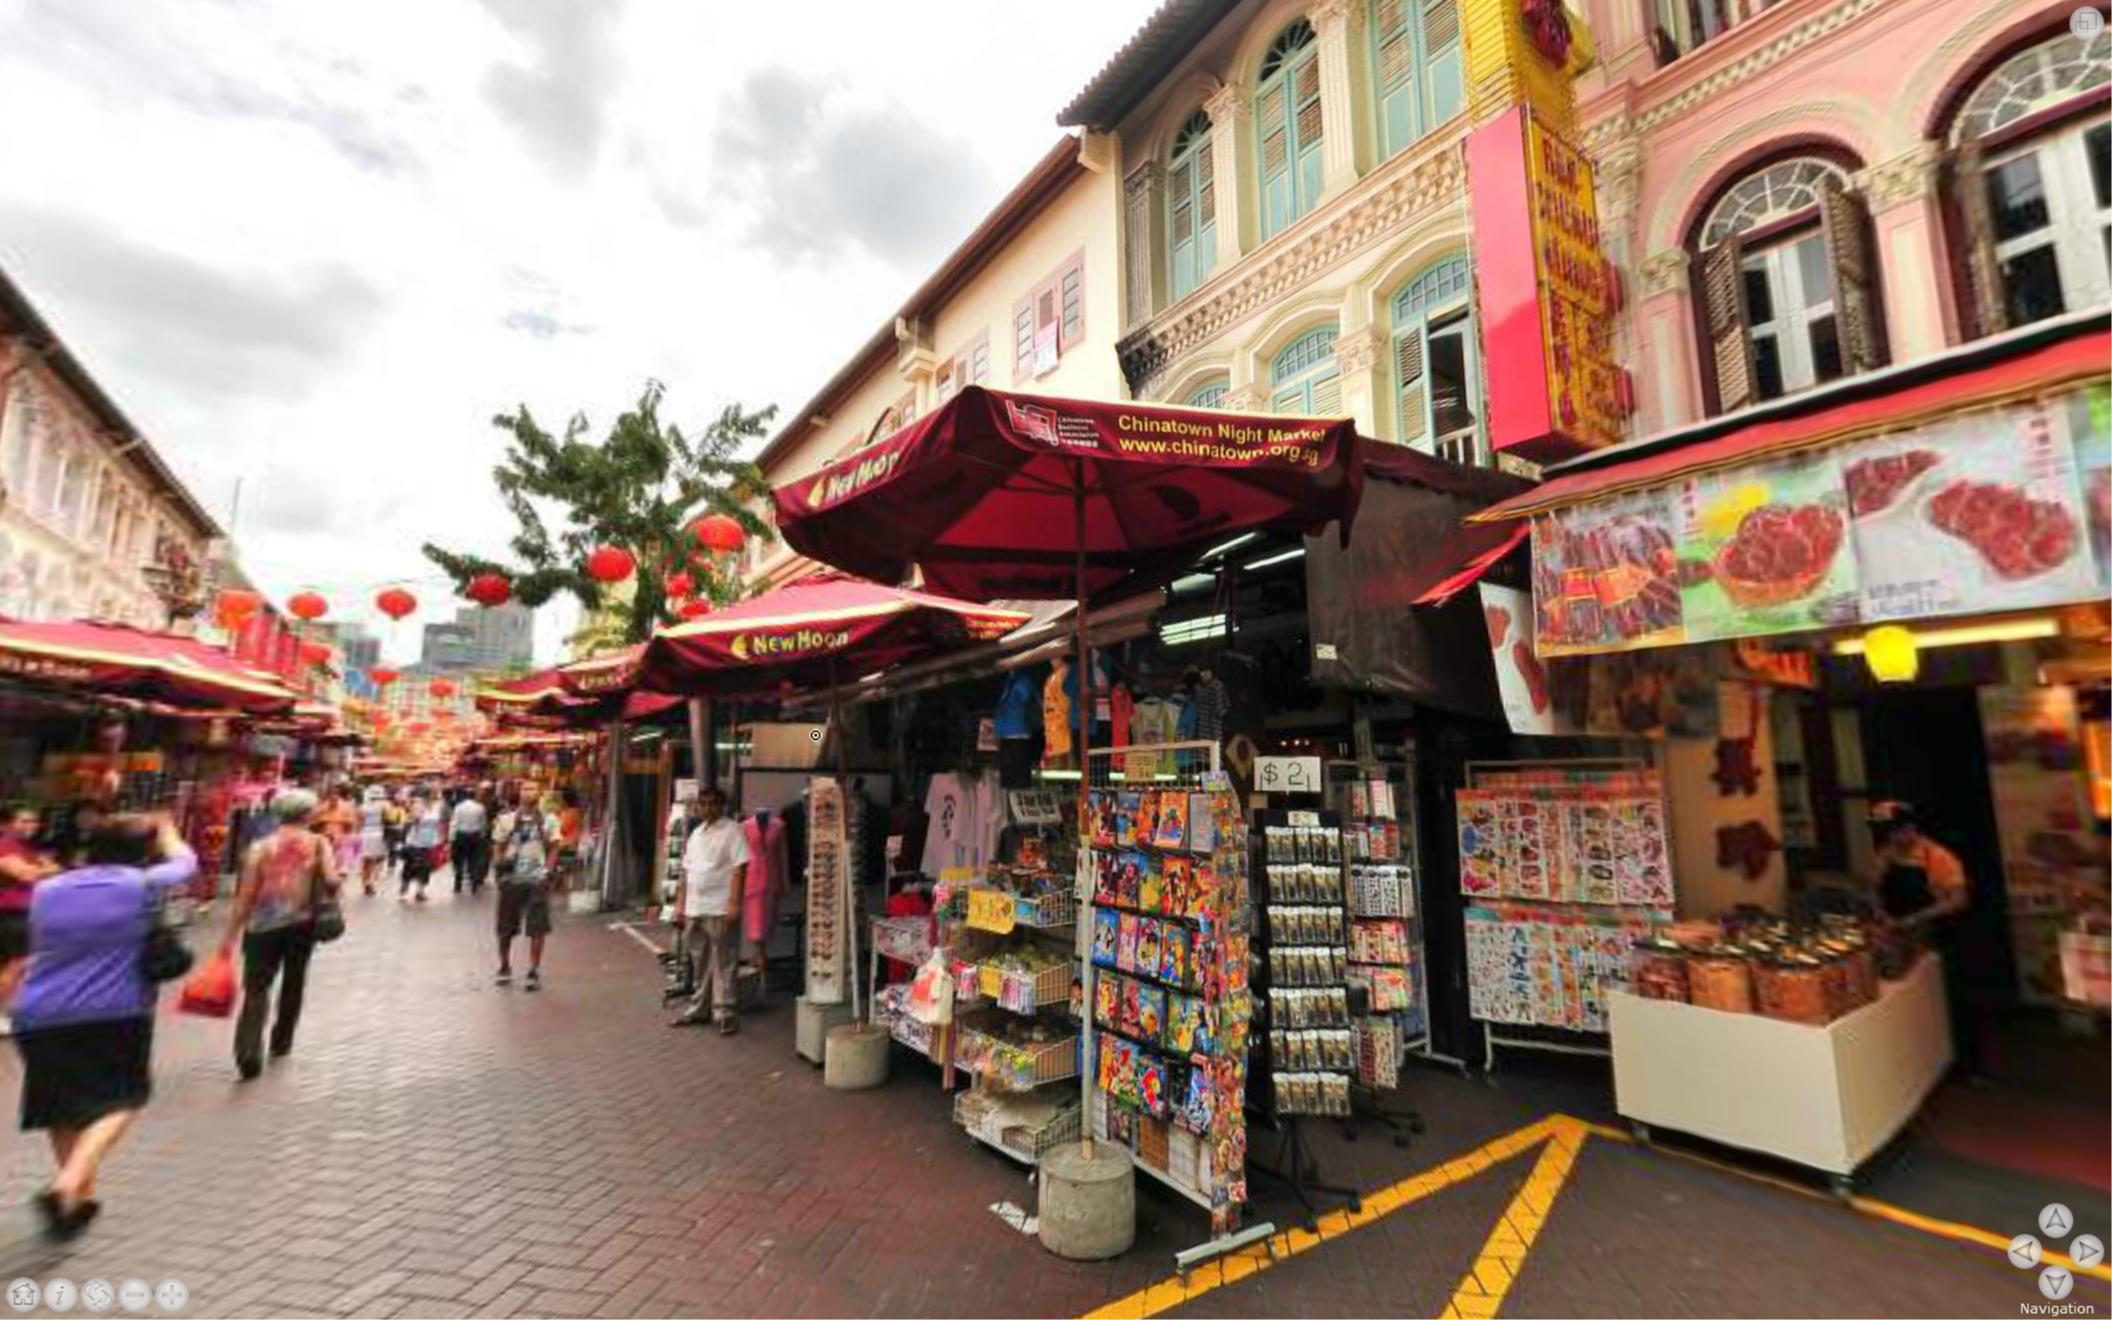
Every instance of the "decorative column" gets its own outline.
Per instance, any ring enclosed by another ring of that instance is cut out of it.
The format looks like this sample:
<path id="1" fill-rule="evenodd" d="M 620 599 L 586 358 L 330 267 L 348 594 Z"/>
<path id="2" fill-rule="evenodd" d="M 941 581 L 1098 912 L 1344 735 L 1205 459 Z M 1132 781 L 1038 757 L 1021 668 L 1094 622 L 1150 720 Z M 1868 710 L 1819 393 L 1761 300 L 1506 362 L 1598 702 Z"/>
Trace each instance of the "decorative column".
<path id="1" fill-rule="evenodd" d="M 1381 364 L 1385 356 L 1386 338 L 1376 326 L 1368 326 L 1343 332 L 1334 342 L 1334 357 L 1338 368 L 1342 394 L 1342 410 L 1355 418 L 1359 431 L 1368 436 L 1380 435 L 1378 402 L 1383 389 Z"/>
<path id="2" fill-rule="evenodd" d="M 1229 269 L 1244 253 L 1243 237 L 1249 231 L 1245 190 L 1242 185 L 1243 148 L 1252 105 L 1242 88 L 1237 85 L 1225 85 L 1201 104 L 1212 125 L 1211 148 L 1215 179 L 1215 202 L 1216 252 L 1212 267 L 1218 270 Z"/>
<path id="3" fill-rule="evenodd" d="M 1162 219 L 1160 169 L 1155 162 L 1147 161 L 1130 172 L 1124 180 L 1124 253 L 1126 326 L 1132 330 L 1149 322 L 1159 305 L 1155 275 L 1161 243 Z"/>
<path id="4" fill-rule="evenodd" d="M 1352 0 L 1320 0 L 1309 13 L 1317 37 L 1324 133 L 1322 143 L 1323 182 L 1320 199 L 1323 203 L 1352 187 L 1356 180 L 1357 104 L 1354 93 L 1351 48 L 1358 7 Z"/>
<path id="5" fill-rule="evenodd" d="M 1225 398 L 1224 406 L 1227 411 L 1260 413 L 1268 411 L 1268 395 L 1263 389 L 1251 385 L 1231 390 Z"/>
<path id="6" fill-rule="evenodd" d="M 1935 143 L 1923 142 L 1903 154 L 1863 171 L 1854 181 L 1870 215 L 1876 253 L 1875 264 L 1882 273 L 1883 312 L 1891 359 L 1895 363 L 1935 354 L 1954 339 L 1958 318 L 1949 297 L 1953 281 L 1941 275 L 1947 240 L 1940 210 L 1941 153 Z"/>
<path id="7" fill-rule="evenodd" d="M 1594 198 L 1599 222 L 1602 251 L 1619 273 L 1627 298 L 1615 319 L 1612 351 L 1614 362 L 1626 370 L 1638 389 L 1643 388 L 1647 368 L 1639 361 L 1637 324 L 1641 299 L 1635 295 L 1641 282 L 1636 259 L 1640 164 L 1641 150 L 1626 116 L 1618 116 L 1595 127 L 1586 137 L 1586 150 L 1594 166 Z M 1625 439 L 1644 433 L 1637 429 L 1641 409 L 1623 421 Z"/>
<path id="8" fill-rule="evenodd" d="M 1701 401 L 1688 255 L 1683 248 L 1672 248 L 1654 255 L 1641 264 L 1641 287 L 1635 299 L 1637 359 L 1630 363 L 1640 387 L 1637 434 L 1651 434 L 1700 419 Z"/>
<path id="9" fill-rule="evenodd" d="M 923 320 L 897 317 L 895 325 L 897 344 L 897 372 L 910 388 L 918 416 L 924 415 L 935 403 L 935 375 L 941 359 L 933 347 L 930 328 Z"/>

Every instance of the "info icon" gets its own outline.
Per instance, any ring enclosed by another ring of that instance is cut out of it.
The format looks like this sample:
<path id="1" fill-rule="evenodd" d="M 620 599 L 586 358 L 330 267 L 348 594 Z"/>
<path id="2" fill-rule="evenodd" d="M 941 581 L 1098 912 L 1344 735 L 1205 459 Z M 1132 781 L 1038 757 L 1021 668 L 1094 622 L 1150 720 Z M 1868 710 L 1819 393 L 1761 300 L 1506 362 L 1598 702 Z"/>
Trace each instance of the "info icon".
<path id="1" fill-rule="evenodd" d="M 43 1286 L 43 1303 L 46 1308 L 58 1312 L 70 1312 L 78 1299 L 78 1289 L 70 1280 L 59 1278 L 46 1282 Z"/>

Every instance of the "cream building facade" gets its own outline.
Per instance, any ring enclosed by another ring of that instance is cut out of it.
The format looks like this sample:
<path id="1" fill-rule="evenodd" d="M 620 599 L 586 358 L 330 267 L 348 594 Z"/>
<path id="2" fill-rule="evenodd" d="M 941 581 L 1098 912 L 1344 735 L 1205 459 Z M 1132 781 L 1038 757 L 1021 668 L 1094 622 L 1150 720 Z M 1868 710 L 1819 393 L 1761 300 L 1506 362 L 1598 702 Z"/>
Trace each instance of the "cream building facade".
<path id="1" fill-rule="evenodd" d="M 213 549 L 221 534 L 216 524 L 12 282 L 0 274 L 0 486 L 0 615 L 39 621 L 98 618 L 158 629 L 167 626 L 176 600 L 179 627 L 190 628 L 190 606 L 204 607 L 211 588 Z"/>
<path id="2" fill-rule="evenodd" d="M 785 425 L 757 458 L 773 486 L 795 480 L 909 424 L 971 384 L 1072 397 L 1119 398 L 1124 393 L 1114 345 L 1121 332 L 1119 206 L 1113 142 L 1101 134 L 1065 135 L 895 314 Z M 807 564 L 779 543 L 751 542 L 750 580 L 773 586 L 798 575 Z"/>

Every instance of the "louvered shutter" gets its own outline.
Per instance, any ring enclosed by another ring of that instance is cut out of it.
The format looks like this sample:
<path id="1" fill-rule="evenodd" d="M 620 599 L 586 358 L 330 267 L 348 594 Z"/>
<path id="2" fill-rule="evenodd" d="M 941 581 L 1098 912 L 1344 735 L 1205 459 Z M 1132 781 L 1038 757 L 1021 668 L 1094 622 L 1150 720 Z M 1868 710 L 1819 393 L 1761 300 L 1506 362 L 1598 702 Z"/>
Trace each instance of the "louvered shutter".
<path id="1" fill-rule="evenodd" d="M 1257 107 L 1261 176 L 1260 186 L 1266 232 L 1274 233 L 1287 222 L 1291 214 L 1290 144 L 1286 108 L 1288 82 L 1280 79 L 1260 94 Z"/>
<path id="2" fill-rule="evenodd" d="M 1951 194 L 1957 199 L 1963 231 L 1966 272 L 1971 289 L 1971 309 L 1979 336 L 1990 335 L 2009 329 L 2008 308 L 2005 300 L 1983 156 L 1977 142 L 1967 142 L 1953 153 L 1950 164 Z"/>
<path id="3" fill-rule="evenodd" d="M 1174 297 L 1181 297 L 1194 287 L 1196 270 L 1196 218 L 1194 202 L 1194 162 L 1191 156 L 1176 165 L 1169 175 L 1170 236 L 1170 278 Z"/>
<path id="4" fill-rule="evenodd" d="M 1084 308 L 1083 301 L 1083 277 L 1082 266 L 1074 265 L 1063 272 L 1059 280 L 1060 298 L 1061 331 L 1059 340 L 1060 350 L 1066 351 L 1082 337 Z"/>
<path id="5" fill-rule="evenodd" d="M 1214 253 L 1215 185 L 1213 142 L 1206 139 L 1195 148 L 1196 153 L 1192 158 L 1196 170 L 1197 191 L 1194 209 L 1198 248 L 1197 268 L 1199 272 L 1211 268 Z"/>
<path id="6" fill-rule="evenodd" d="M 1421 81 L 1428 84 L 1426 127 L 1432 127 L 1450 118 L 1459 111 L 1464 89 L 1463 53 L 1458 0 L 1430 0 L 1422 12 L 1422 31 L 1423 41 Z"/>
<path id="7" fill-rule="evenodd" d="M 1389 156 L 1409 144 L 1416 136 L 1413 39 L 1408 24 L 1408 0 L 1379 0 L 1375 12 L 1377 83 L 1383 148 Z"/>
<path id="8" fill-rule="evenodd" d="M 1341 406 L 1341 383 L 1339 375 L 1331 375 L 1311 383 L 1310 390 L 1311 401 L 1310 406 L 1311 413 L 1316 416 L 1331 416 L 1339 413 Z"/>
<path id="9" fill-rule="evenodd" d="M 1029 370 L 1033 354 L 1033 330 L 1034 324 L 1031 298 L 1015 310 L 1015 378 L 1022 376 Z"/>
<path id="10" fill-rule="evenodd" d="M 1306 391 L 1302 386 L 1279 391 L 1273 398 L 1271 405 L 1272 412 L 1281 415 L 1293 415 L 1302 414 L 1305 410 Z"/>
<path id="11" fill-rule="evenodd" d="M 1322 152 L 1325 129 L 1318 59 L 1308 50 L 1293 72 L 1295 116 L 1294 145 L 1297 156 L 1298 183 L 1294 207 L 1299 214 L 1311 206 L 1320 193 L 1324 175 Z"/>
<path id="12" fill-rule="evenodd" d="M 1398 438 L 1401 443 L 1424 447 L 1428 429 L 1424 358 L 1423 328 L 1418 325 L 1400 335 L 1395 344 L 1395 363 L 1399 383 Z"/>
<path id="13" fill-rule="evenodd" d="M 1459 40 L 1460 33 L 1458 0 L 1433 0 L 1423 11 L 1422 22 L 1426 58 L 1432 58 L 1448 49 Z"/>
<path id="14" fill-rule="evenodd" d="M 1840 180 L 1829 174 L 1822 179 L 1819 190 L 1822 239 L 1834 280 L 1836 321 L 1845 372 L 1852 375 L 1882 367 L 1886 361 L 1885 335 L 1874 287 L 1875 273 L 1869 260 L 1868 215 L 1860 197 L 1843 186 Z"/>
<path id="15" fill-rule="evenodd" d="M 1719 412 L 1730 412 L 1749 406 L 1754 400 L 1752 349 L 1747 328 L 1741 239 L 1735 233 L 1703 254 L 1701 291 Z"/>

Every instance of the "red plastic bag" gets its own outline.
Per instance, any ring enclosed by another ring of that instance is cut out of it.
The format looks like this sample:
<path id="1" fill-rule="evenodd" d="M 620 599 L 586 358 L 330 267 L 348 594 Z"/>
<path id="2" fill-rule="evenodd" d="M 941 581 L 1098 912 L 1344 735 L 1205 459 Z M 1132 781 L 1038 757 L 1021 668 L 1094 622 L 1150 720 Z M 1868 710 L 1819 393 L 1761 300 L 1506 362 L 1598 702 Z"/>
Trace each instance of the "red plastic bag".
<path id="1" fill-rule="evenodd" d="M 178 1003 L 178 1011 L 207 1017 L 224 1018 L 233 1014 L 237 996 L 237 981 L 232 955 L 224 951 L 216 954 L 184 983 Z"/>

